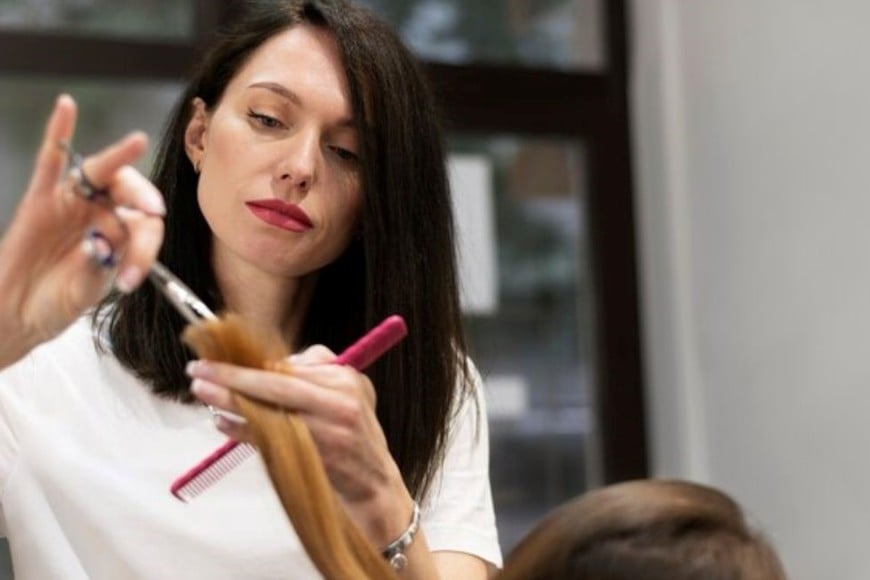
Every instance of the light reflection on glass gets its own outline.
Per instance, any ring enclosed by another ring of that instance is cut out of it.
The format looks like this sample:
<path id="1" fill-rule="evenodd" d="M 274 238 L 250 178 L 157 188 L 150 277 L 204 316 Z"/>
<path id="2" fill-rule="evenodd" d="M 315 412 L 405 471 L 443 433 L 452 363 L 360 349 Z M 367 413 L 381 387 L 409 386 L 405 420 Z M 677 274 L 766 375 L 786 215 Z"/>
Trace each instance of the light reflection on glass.
<path id="1" fill-rule="evenodd" d="M 407 44 L 422 58 L 432 61 L 459 64 L 512 64 L 572 70 L 600 70 L 605 64 L 602 0 L 362 0 L 397 28 Z"/>

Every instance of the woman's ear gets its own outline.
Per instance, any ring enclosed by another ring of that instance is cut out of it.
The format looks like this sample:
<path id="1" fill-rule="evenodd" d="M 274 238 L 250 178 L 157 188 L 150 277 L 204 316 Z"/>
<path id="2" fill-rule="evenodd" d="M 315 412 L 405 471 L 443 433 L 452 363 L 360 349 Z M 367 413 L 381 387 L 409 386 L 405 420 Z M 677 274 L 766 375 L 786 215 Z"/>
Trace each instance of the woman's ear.
<path id="1" fill-rule="evenodd" d="M 192 103 L 193 112 L 187 125 L 184 136 L 185 148 L 186 153 L 197 174 L 199 173 L 206 151 L 207 134 L 210 117 L 206 109 L 205 103 L 201 98 L 195 97 Z"/>

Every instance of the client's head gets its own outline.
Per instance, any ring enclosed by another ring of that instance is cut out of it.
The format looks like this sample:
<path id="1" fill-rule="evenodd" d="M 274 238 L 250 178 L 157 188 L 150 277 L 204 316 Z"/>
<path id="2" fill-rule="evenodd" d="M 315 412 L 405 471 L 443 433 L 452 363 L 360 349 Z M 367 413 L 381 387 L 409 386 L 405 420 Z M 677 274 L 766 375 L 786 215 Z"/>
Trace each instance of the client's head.
<path id="1" fill-rule="evenodd" d="M 510 555 L 499 579 L 648 580 L 784 580 L 786 576 L 783 567 L 771 546 L 749 526 L 740 507 L 725 494 L 707 486 L 682 481 L 642 480 L 613 485 L 590 492 L 556 509 L 521 542 Z"/>

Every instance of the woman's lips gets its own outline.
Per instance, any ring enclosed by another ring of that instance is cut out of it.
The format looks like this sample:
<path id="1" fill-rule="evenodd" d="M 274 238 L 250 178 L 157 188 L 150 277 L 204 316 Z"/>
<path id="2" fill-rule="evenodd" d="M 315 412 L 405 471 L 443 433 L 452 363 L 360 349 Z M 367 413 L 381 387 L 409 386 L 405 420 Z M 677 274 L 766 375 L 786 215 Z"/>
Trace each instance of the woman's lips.
<path id="1" fill-rule="evenodd" d="M 311 229 L 313 225 L 309 217 L 299 206 L 276 199 L 265 199 L 246 202 L 246 206 L 256 217 L 269 224 L 292 232 L 303 232 Z"/>

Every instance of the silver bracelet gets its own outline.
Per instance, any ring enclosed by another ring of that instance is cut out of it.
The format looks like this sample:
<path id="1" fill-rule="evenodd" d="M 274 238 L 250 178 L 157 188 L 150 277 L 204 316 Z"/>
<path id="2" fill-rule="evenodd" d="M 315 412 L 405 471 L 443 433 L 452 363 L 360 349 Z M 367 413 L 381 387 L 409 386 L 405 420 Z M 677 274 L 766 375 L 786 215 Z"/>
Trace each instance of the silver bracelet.
<path id="1" fill-rule="evenodd" d="M 421 514 L 420 508 L 418 503 L 414 500 L 412 517 L 408 527 L 398 538 L 382 549 L 381 553 L 395 571 L 399 571 L 405 568 L 408 562 L 407 557 L 404 553 L 411 544 L 419 529 Z"/>

